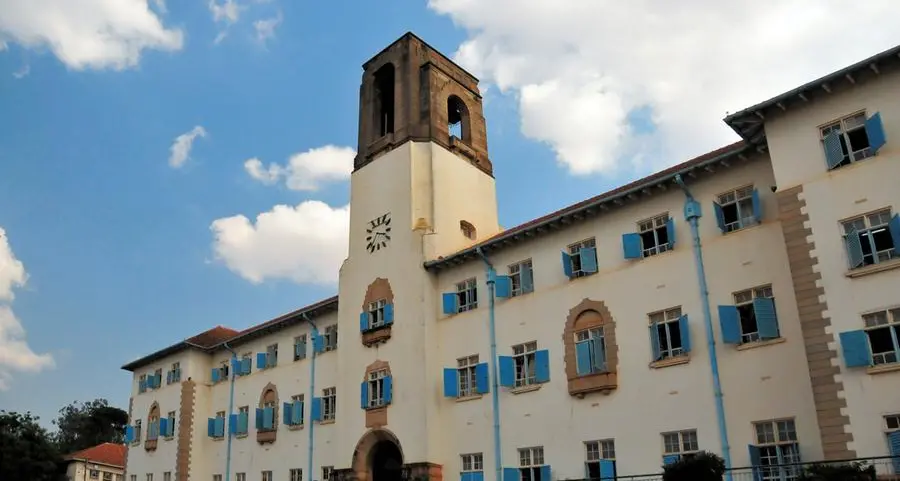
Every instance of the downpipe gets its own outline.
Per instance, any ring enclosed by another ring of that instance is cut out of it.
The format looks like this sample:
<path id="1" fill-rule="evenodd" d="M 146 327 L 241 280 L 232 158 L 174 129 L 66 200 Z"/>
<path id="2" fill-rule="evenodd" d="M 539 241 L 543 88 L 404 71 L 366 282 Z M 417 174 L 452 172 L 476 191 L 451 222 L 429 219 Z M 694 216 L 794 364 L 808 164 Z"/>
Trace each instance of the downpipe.
<path id="1" fill-rule="evenodd" d="M 684 207 L 684 215 L 690 226 L 692 238 L 693 249 L 706 331 L 706 337 L 712 376 L 718 428 L 721 447 L 726 469 L 726 480 L 732 481 L 730 449 L 728 438 L 726 418 L 715 343 L 708 288 L 703 260 L 698 221 L 701 216 L 700 204 L 695 200 L 680 175 L 675 175 L 675 181 L 683 191 L 686 197 Z"/>
<path id="2" fill-rule="evenodd" d="M 494 268 L 481 248 L 477 246 L 476 251 L 484 263 L 486 271 L 488 291 L 489 293 L 489 327 L 492 380 L 492 385 L 491 394 L 492 400 L 494 451 L 495 469 L 496 481 L 502 481 L 501 437 L 500 430 L 499 397 L 499 371 L 497 355 L 495 315 L 495 278 L 496 274 Z"/>
<path id="3" fill-rule="evenodd" d="M 226 417 L 227 423 L 225 427 L 227 439 L 225 479 L 231 480 L 230 474 L 231 464 L 232 442 L 233 436 L 231 430 L 231 418 L 233 410 L 235 380 L 237 376 L 235 366 L 237 359 L 236 352 L 229 346 L 227 342 L 223 342 L 223 346 L 231 353 L 230 368 L 230 387 L 228 411 Z"/>
<path id="4" fill-rule="evenodd" d="M 312 405 L 314 401 L 315 387 L 315 370 L 317 353 L 316 344 L 316 340 L 318 337 L 318 332 L 317 325 L 308 317 L 306 313 L 301 313 L 302 318 L 312 327 L 310 342 L 312 346 L 312 350 L 310 368 L 310 389 L 309 396 L 310 414 L 312 414 Z M 308 461 L 307 472 L 308 479 L 313 480 L 314 431 L 315 423 L 310 415 L 308 430 Z"/>

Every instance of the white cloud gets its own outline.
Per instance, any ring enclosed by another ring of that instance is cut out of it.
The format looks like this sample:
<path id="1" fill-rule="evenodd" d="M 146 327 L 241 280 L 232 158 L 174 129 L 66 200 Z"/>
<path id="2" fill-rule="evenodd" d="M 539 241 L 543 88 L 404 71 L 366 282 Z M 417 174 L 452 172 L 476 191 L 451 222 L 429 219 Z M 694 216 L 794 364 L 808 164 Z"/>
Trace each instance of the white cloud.
<path id="1" fill-rule="evenodd" d="M 153 0 L 153 3 L 157 11 L 161 14 L 165 14 L 168 12 L 167 9 L 166 5 L 165 0 Z"/>
<path id="2" fill-rule="evenodd" d="M 279 11 L 276 16 L 271 18 L 258 20 L 253 23 L 254 28 L 256 33 L 257 41 L 261 42 L 265 42 L 266 40 L 275 36 L 275 30 L 281 23 L 283 19 L 282 13 Z"/>
<path id="3" fill-rule="evenodd" d="M 348 252 L 349 221 L 349 205 L 335 209 L 320 201 L 308 200 L 295 206 L 275 205 L 272 210 L 258 214 L 255 224 L 242 214 L 213 221 L 210 228 L 214 235 L 213 249 L 217 258 L 225 263 L 228 268 L 256 285 L 268 279 L 286 279 L 299 283 L 310 283 L 332 285 L 337 282 L 339 269 Z"/>
<path id="4" fill-rule="evenodd" d="M 188 132 L 180 135 L 175 139 L 170 149 L 169 165 L 173 168 L 181 168 L 189 158 L 194 140 L 198 137 L 206 137 L 207 133 L 203 127 L 198 125 Z"/>
<path id="5" fill-rule="evenodd" d="M 681 2 L 585 0 L 496 0 L 488 2 L 469 0 L 429 0 L 430 9 L 449 16 L 470 33 L 456 53 L 456 60 L 479 77 L 518 99 L 523 135 L 550 145 L 563 165 L 573 174 L 615 174 L 621 169 L 659 169 L 736 140 L 736 135 L 721 121 L 727 111 L 739 110 L 900 43 L 900 31 L 895 26 L 896 0 L 874 0 L 849 4 L 841 0 L 686 0 Z M 655 130 L 648 134 L 629 126 L 628 113 L 649 106 Z M 866 25 L 865 29 L 846 29 L 847 24 Z M 656 156 L 651 163 L 643 164 L 649 156 Z"/>
<path id="6" fill-rule="evenodd" d="M 144 50 L 159 50 L 170 51 L 181 50 L 183 43 L 183 34 L 180 29 L 167 29 L 148 5 L 147 0 L 0 0 L 0 35 L 5 41 L 14 42 L 26 48 L 37 49 L 47 48 L 66 65 L 74 70 L 110 68 L 120 70 L 136 66 Z"/>
<path id="7" fill-rule="evenodd" d="M 311 149 L 305 152 L 295 154 L 290 157 L 286 166 L 270 163 L 268 167 L 264 167 L 262 162 L 257 158 L 248 159 L 244 164 L 245 169 L 250 176 L 263 183 L 270 185 L 284 178 L 288 189 L 300 191 L 314 191 L 319 189 L 321 183 L 332 181 L 341 181 L 349 178 L 353 168 L 353 161 L 356 154 L 354 148 L 329 145 Z"/>
<path id="8" fill-rule="evenodd" d="M 30 66 L 29 64 L 25 64 L 19 69 L 12 74 L 14 78 L 19 79 L 21 79 L 29 75 L 30 71 Z"/>
<path id="9" fill-rule="evenodd" d="M 54 367 L 54 360 L 50 354 L 35 354 L 25 340 L 25 332 L 24 328 L 13 312 L 9 304 L 14 298 L 13 288 L 24 286 L 28 277 L 22 262 L 15 257 L 7 238 L 4 229 L 0 226 L 0 391 L 8 390 L 14 372 L 36 373 L 44 369 Z"/>
<path id="10" fill-rule="evenodd" d="M 215 38 L 214 43 L 218 44 L 227 36 L 229 27 L 238 21 L 240 17 L 241 11 L 244 7 L 242 7 L 234 0 L 225 0 L 220 4 L 215 0 L 209 0 L 208 7 L 215 23 L 221 23 L 225 25 Z"/>

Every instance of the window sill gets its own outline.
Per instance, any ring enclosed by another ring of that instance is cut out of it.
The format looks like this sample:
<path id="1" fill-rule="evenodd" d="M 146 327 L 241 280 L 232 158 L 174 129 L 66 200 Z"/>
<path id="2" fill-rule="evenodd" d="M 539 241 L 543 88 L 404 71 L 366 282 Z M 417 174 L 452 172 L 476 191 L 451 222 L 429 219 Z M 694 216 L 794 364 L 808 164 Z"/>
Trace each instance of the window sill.
<path id="1" fill-rule="evenodd" d="M 392 330 L 392 324 L 384 325 L 373 328 L 361 333 L 362 339 L 362 343 L 367 347 L 385 342 L 391 338 Z"/>
<path id="2" fill-rule="evenodd" d="M 597 274 L 597 272 L 592 272 L 594 273 L 589 273 L 584 275 L 568 277 L 569 282 L 574 282 L 578 281 L 582 279 L 589 278 Z"/>
<path id="3" fill-rule="evenodd" d="M 144 448 L 147 451 L 155 451 L 157 448 L 158 439 L 149 439 L 145 441 Z"/>
<path id="4" fill-rule="evenodd" d="M 247 433 L 239 433 L 234 436 L 237 439 L 242 439 L 247 438 L 249 434 Z"/>
<path id="5" fill-rule="evenodd" d="M 305 425 L 306 424 L 301 424 L 297 425 L 288 425 L 287 428 L 290 431 L 299 431 L 304 429 Z"/>
<path id="6" fill-rule="evenodd" d="M 786 338 L 780 337 L 778 338 L 770 339 L 745 343 L 741 344 L 736 347 L 736 350 L 741 351 L 749 350 L 762 347 L 786 342 Z"/>
<path id="7" fill-rule="evenodd" d="M 173 436 L 167 436 L 169 437 L 164 437 L 165 442 L 166 441 L 170 441 L 175 439 L 175 437 Z"/>
<path id="8" fill-rule="evenodd" d="M 456 398 L 456 402 L 458 403 L 476 400 L 480 399 L 484 396 L 481 394 L 477 394 L 475 395 L 470 395 Z"/>
<path id="9" fill-rule="evenodd" d="M 328 419 L 319 422 L 319 425 L 326 425 L 333 424 L 335 423 L 335 419 Z"/>
<path id="10" fill-rule="evenodd" d="M 537 390 L 541 389 L 542 385 L 540 384 L 534 384 L 530 385 L 522 386 L 510 389 L 509 392 L 516 394 L 521 394 L 529 392 L 537 391 Z"/>
<path id="11" fill-rule="evenodd" d="M 385 409 L 389 405 L 387 404 L 380 404 L 382 405 L 373 406 L 369 406 L 363 409 L 366 411 L 375 411 Z"/>
<path id="12" fill-rule="evenodd" d="M 220 437 L 215 437 L 211 438 L 212 440 L 218 442 L 223 441 L 227 438 L 224 436 Z"/>
<path id="13" fill-rule="evenodd" d="M 677 365 L 686 364 L 690 361 L 690 356 L 686 355 L 679 356 L 652 362 L 649 365 L 649 367 L 655 369 L 668 367 Z"/>
<path id="14" fill-rule="evenodd" d="M 751 225 L 745 226 L 738 229 L 727 232 L 723 232 L 722 235 L 725 236 L 747 231 L 764 225 L 764 223 L 761 219 L 760 221 Z"/>
<path id="15" fill-rule="evenodd" d="M 884 364 L 873 366 L 867 367 L 867 374 L 874 375 L 892 372 L 900 371 L 900 363 L 891 363 L 889 364 Z"/>
<path id="16" fill-rule="evenodd" d="M 862 277 L 894 269 L 900 268 L 900 259 L 893 259 L 893 260 L 850 270 L 844 275 L 849 278 L 855 278 Z"/>

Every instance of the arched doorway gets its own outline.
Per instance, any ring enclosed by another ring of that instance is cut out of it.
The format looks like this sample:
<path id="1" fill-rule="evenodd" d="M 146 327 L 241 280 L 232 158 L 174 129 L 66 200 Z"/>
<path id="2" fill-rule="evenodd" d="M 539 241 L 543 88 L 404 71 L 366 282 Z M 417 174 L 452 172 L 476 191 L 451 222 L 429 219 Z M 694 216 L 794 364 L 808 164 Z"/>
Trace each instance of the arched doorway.
<path id="1" fill-rule="evenodd" d="M 401 481 L 403 477 L 403 467 L 404 463 L 402 449 L 398 439 L 392 432 L 382 428 L 371 430 L 361 437 L 354 452 L 352 465 L 356 475 L 357 481 Z"/>

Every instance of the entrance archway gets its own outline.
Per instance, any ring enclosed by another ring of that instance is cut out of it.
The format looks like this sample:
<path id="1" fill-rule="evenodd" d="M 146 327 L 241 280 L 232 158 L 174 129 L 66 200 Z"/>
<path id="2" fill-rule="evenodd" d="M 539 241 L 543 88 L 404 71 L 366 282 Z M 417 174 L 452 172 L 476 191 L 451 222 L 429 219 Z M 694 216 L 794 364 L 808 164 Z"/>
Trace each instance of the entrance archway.
<path id="1" fill-rule="evenodd" d="M 352 465 L 358 481 L 401 481 L 404 463 L 402 449 L 398 439 L 393 433 L 385 429 L 374 429 L 363 435 L 354 451 Z"/>

